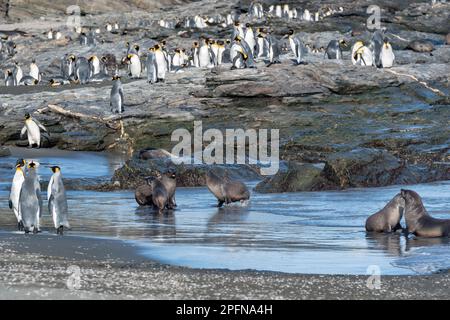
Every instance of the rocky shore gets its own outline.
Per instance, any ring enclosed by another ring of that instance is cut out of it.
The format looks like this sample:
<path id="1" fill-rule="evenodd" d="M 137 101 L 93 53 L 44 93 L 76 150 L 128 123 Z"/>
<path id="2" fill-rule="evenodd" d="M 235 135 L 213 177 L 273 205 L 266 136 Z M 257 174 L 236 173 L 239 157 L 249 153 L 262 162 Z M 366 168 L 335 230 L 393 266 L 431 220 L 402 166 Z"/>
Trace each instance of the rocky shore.
<path id="1" fill-rule="evenodd" d="M 308 54 L 307 65 L 293 66 L 291 54 L 282 55 L 282 64 L 267 67 L 260 61 L 255 69 L 230 70 L 230 64 L 212 69 L 186 69 L 182 72 L 169 74 L 164 84 L 149 85 L 145 80 L 124 80 L 125 113 L 119 116 L 111 114 L 109 110 L 110 81 L 82 86 L 70 85 L 55 88 L 42 85 L 31 87 L 0 87 L 0 146 L 24 146 L 27 142 L 19 139 L 24 112 L 30 112 L 52 132 L 45 146 L 78 151 L 116 151 L 128 153 L 131 159 L 107 182 L 101 181 L 94 189 L 132 188 L 155 170 L 170 166 L 164 159 L 139 159 L 139 151 L 148 148 L 161 148 L 170 151 L 174 144 L 170 139 L 173 129 L 184 128 L 192 131 L 194 119 L 203 121 L 203 128 L 280 129 L 281 170 L 274 176 L 265 178 L 256 188 L 259 192 L 322 190 L 418 183 L 450 179 L 450 105 L 449 96 L 450 46 L 445 44 L 448 26 L 443 19 L 450 14 L 450 4 L 442 4 L 432 7 L 429 3 L 410 1 L 395 4 L 379 1 L 382 12 L 382 22 L 395 49 L 396 63 L 392 69 L 363 68 L 351 65 L 349 51 L 344 51 L 344 61 L 323 60 L 323 54 Z M 148 39 L 166 39 L 171 47 L 182 46 L 188 48 L 200 35 L 230 37 L 230 30 L 216 26 L 202 30 L 192 29 L 166 29 L 158 26 L 146 28 L 149 19 L 182 17 L 191 12 L 210 15 L 215 5 L 220 13 L 225 14 L 232 10 L 246 12 L 249 1 L 220 2 L 210 0 L 173 6 L 172 10 L 141 11 L 121 16 L 109 13 L 83 16 L 86 25 L 99 26 L 112 19 L 127 19 L 126 35 L 101 33 L 99 43 L 94 47 L 81 47 L 69 32 L 67 38 L 49 42 L 43 34 L 49 26 L 65 20 L 56 14 L 25 24 L 12 20 L 16 25 L 0 25 L 0 31 L 8 29 L 20 52 L 14 59 L 26 66 L 34 57 L 47 77 L 59 73 L 59 57 L 69 52 L 79 55 L 113 53 L 119 61 L 127 49 L 121 45 L 127 41 L 144 45 Z M 304 42 L 324 47 L 332 39 L 344 38 L 351 44 L 360 39 L 369 40 L 371 34 L 365 28 L 367 1 L 338 1 L 345 11 L 317 22 L 273 20 L 256 22 L 255 25 L 269 25 L 277 36 L 282 36 L 289 27 L 300 31 Z M 204 167 L 177 167 L 182 172 L 179 184 L 183 186 L 203 185 Z M 416 39 L 428 39 L 434 44 L 434 51 L 420 53 L 407 49 L 409 42 Z M 245 166 L 231 169 L 239 179 L 261 179 L 256 169 Z M 13 59 L 1 60 L 1 69 L 10 67 Z M 306 6 L 305 1 L 290 1 L 293 5 Z M 0 155 L 6 155 L 8 151 L 2 147 Z M 319 3 L 310 6 L 319 8 Z"/>

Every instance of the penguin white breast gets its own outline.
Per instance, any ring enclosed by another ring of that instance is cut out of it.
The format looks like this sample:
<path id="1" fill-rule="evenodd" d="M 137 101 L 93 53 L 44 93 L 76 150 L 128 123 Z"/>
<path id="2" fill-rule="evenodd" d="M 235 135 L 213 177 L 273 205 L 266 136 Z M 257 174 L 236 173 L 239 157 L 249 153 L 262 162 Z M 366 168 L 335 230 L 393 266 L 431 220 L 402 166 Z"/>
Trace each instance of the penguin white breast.
<path id="1" fill-rule="evenodd" d="M 30 120 L 29 119 L 26 123 L 27 131 L 28 136 L 31 138 L 32 142 L 39 144 L 40 142 L 40 130 L 36 123 L 34 121 Z"/>
<path id="2" fill-rule="evenodd" d="M 133 55 L 130 60 L 130 70 L 133 76 L 139 76 L 141 72 L 141 66 L 139 57 L 137 55 Z"/>

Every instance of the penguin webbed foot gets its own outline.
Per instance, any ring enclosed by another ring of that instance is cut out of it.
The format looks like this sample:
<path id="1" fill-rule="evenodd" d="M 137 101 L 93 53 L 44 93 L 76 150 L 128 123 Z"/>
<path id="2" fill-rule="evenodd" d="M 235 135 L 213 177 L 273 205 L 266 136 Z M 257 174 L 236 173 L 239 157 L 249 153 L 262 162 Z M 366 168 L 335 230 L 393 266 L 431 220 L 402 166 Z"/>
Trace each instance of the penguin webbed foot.
<path id="1" fill-rule="evenodd" d="M 18 231 L 24 231 L 24 226 L 22 221 L 18 222 Z"/>

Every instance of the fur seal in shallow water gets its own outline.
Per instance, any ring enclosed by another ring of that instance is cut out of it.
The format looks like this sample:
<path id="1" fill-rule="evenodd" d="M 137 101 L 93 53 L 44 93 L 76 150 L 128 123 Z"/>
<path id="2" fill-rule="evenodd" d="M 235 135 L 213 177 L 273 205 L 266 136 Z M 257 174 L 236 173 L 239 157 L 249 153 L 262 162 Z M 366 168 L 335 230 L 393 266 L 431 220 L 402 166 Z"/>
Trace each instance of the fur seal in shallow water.
<path id="1" fill-rule="evenodd" d="M 160 215 L 167 206 L 169 200 L 168 193 L 164 185 L 160 180 L 160 176 L 156 177 L 150 181 L 150 185 L 152 189 L 152 199 L 153 205 L 157 208 Z"/>
<path id="2" fill-rule="evenodd" d="M 412 233 L 417 236 L 422 237 L 450 237 L 450 219 L 437 219 L 430 216 L 424 206 L 421 198 L 415 191 L 402 189 L 401 194 L 405 201 L 405 220 L 408 233 Z"/>
<path id="3" fill-rule="evenodd" d="M 221 207 L 224 203 L 228 204 L 233 202 L 244 201 L 250 199 L 250 193 L 245 185 L 241 181 L 231 180 L 225 173 L 225 177 L 220 177 L 211 170 L 209 170 L 206 175 L 206 184 L 211 193 L 218 199 L 218 207 Z"/>
<path id="4" fill-rule="evenodd" d="M 153 205 L 152 198 L 152 194 L 153 190 L 149 182 L 147 180 L 146 183 L 137 187 L 135 191 L 135 199 L 137 203 L 141 206 L 148 206 Z"/>
<path id="5" fill-rule="evenodd" d="M 402 194 L 397 194 L 393 199 L 388 202 L 384 208 L 369 217 L 366 221 L 365 227 L 367 232 L 395 232 L 396 230 L 403 229 L 399 222 L 402 218 L 405 205 L 405 201 L 401 195 Z"/>
<path id="6" fill-rule="evenodd" d="M 175 199 L 176 183 L 176 171 L 173 169 L 169 169 L 169 170 L 162 174 L 159 179 L 166 189 L 167 191 L 168 197 L 167 208 L 170 209 L 175 209 L 173 208 L 177 206 Z"/>

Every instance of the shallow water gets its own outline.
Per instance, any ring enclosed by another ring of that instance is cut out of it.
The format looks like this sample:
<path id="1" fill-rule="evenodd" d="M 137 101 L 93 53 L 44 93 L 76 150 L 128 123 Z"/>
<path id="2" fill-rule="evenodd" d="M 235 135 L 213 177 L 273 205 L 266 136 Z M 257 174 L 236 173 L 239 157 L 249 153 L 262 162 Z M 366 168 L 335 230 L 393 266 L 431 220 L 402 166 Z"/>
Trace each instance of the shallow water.
<path id="1" fill-rule="evenodd" d="M 236 205 L 220 209 L 214 207 L 216 201 L 206 188 L 178 188 L 176 195 L 178 207 L 175 211 L 162 215 L 157 215 L 147 208 L 138 208 L 132 192 L 112 192 L 72 191 L 68 192 L 72 229 L 71 233 L 79 235 L 109 237 L 132 241 L 137 244 L 140 252 L 150 258 L 170 264 L 202 268 L 252 269 L 299 273 L 344 274 L 365 274 L 370 266 L 377 266 L 382 274 L 411 274 L 435 272 L 450 268 L 450 243 L 448 239 L 407 239 L 402 235 L 367 235 L 364 229 L 365 218 L 385 205 L 399 190 L 399 186 L 381 188 L 357 189 L 335 192 L 308 192 L 277 194 L 260 194 L 253 192 L 251 200 L 246 206 Z M 34 156 L 41 165 L 40 171 L 43 180 L 49 180 L 50 171 L 45 166 L 56 164 L 60 165 L 65 178 L 96 177 L 110 176 L 121 163 L 121 158 L 92 153 L 58 153 L 42 156 L 27 152 L 26 157 Z M 421 195 L 430 214 L 442 218 L 449 218 L 450 190 L 450 181 L 401 187 L 414 189 Z M 15 158 L 0 158 L 0 198 L 5 200 L 0 202 L 0 230 L 14 230 L 16 223 L 13 214 L 6 209 L 9 184 L 12 177 Z M 44 232 L 53 232 L 48 214 L 44 216 L 43 227 Z M 254 186 L 257 182 L 248 182 L 249 186 Z"/>

